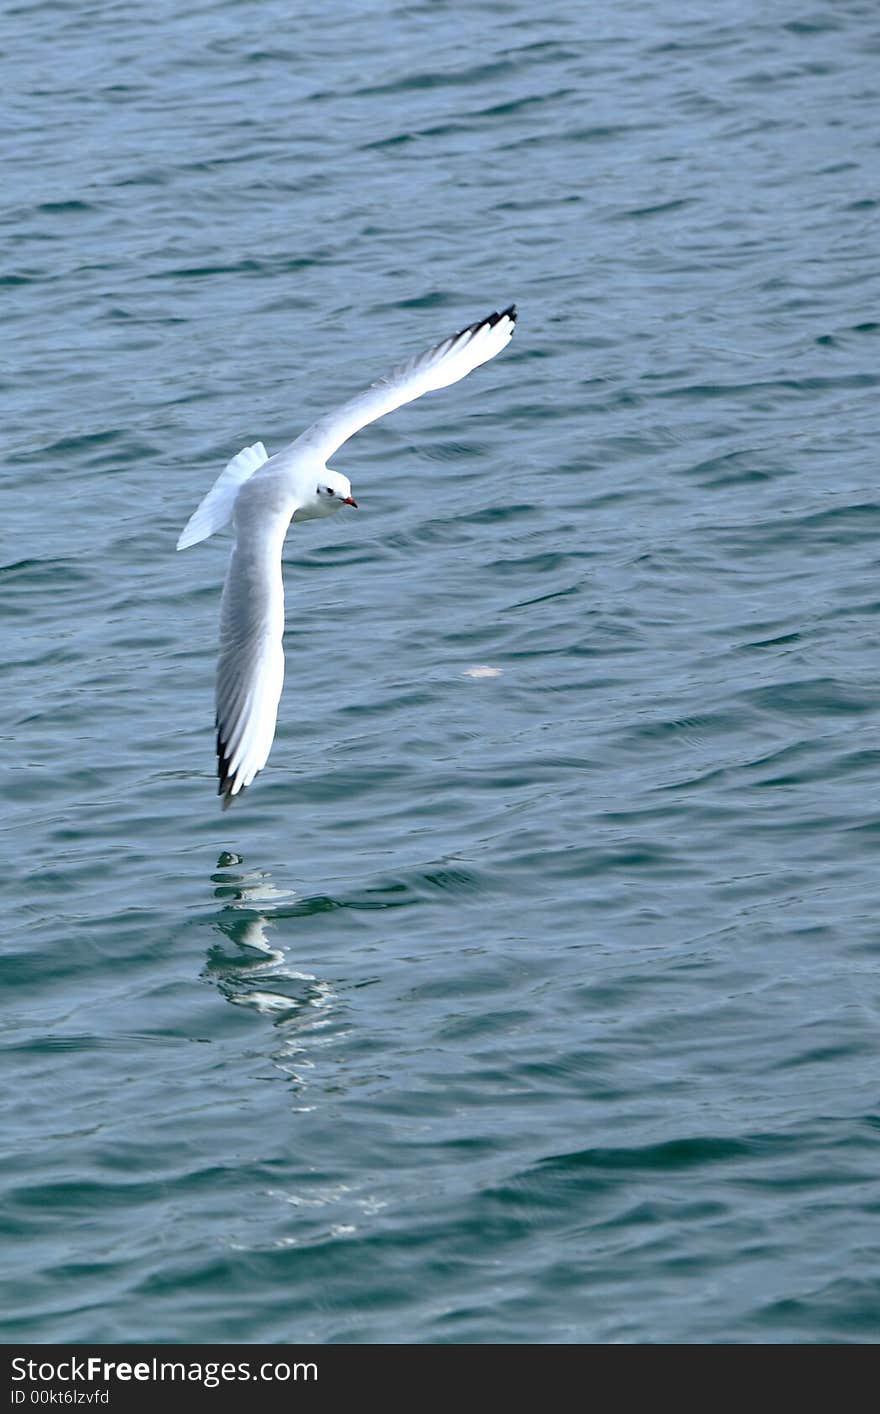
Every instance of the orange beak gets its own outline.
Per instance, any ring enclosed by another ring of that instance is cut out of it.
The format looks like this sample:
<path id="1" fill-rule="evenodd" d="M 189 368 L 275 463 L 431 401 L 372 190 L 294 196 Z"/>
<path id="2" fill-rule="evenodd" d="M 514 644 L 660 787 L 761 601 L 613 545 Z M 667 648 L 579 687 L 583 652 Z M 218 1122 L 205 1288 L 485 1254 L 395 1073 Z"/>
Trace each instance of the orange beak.
<path id="1" fill-rule="evenodd" d="M 350 505 L 357 509 L 358 507 L 356 500 L 351 496 L 342 499 L 341 503 Z"/>

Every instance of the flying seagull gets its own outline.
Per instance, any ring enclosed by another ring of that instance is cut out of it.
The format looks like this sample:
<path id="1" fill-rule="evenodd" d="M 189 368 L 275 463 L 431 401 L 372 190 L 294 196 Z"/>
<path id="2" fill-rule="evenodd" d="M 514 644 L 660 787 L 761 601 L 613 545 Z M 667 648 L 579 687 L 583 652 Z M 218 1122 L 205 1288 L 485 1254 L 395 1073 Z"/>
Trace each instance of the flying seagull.
<path id="1" fill-rule="evenodd" d="M 470 325 L 399 366 L 308 428 L 299 438 L 271 457 L 260 441 L 244 449 L 231 460 L 189 520 L 177 543 L 178 551 L 202 541 L 232 520 L 236 536 L 221 599 L 219 659 L 216 682 L 216 718 L 219 791 L 224 810 L 253 780 L 268 759 L 274 736 L 284 671 L 284 600 L 281 561 L 282 548 L 290 522 L 328 516 L 344 506 L 357 506 L 348 477 L 326 465 L 327 459 L 364 426 L 429 392 L 454 384 L 505 348 L 514 331 L 517 310 L 514 305 Z"/>

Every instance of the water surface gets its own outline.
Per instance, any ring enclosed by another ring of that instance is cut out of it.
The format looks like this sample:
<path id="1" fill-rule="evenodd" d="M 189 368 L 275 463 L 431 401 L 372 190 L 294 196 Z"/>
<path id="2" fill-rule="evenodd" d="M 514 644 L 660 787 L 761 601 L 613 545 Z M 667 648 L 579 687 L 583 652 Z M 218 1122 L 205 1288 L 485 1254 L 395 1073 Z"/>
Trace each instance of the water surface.
<path id="1" fill-rule="evenodd" d="M 872 4 L 630 6 L 348 3 L 327 7 L 208 0 L 185 11 L 167 1 L 148 8 L 47 2 L 8 9 L 4 154 L 4 506 L 0 584 L 7 657 L 5 711 L 3 1339 L 48 1342 L 874 1343 L 880 1335 L 878 1280 L 878 553 L 878 17 Z M 175 555 L 178 531 L 229 456 L 259 437 L 273 450 L 399 358 L 515 299 L 522 317 L 510 349 L 466 381 L 372 426 L 336 456 L 362 507 L 356 515 L 294 527 L 287 542 L 287 683 L 270 766 L 225 816 L 214 796 L 211 720 L 216 621 L 229 537 Z"/>

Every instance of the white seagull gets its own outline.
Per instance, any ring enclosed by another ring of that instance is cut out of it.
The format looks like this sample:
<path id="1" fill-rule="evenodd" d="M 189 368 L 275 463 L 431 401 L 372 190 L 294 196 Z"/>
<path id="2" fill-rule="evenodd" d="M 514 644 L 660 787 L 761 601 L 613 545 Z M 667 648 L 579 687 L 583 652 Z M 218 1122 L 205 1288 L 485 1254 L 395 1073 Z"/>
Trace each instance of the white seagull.
<path id="1" fill-rule="evenodd" d="M 236 536 L 221 599 L 220 648 L 216 684 L 216 718 L 219 791 L 225 810 L 265 765 L 273 742 L 284 671 L 284 598 L 281 562 L 282 548 L 290 522 L 328 516 L 344 505 L 356 507 L 348 477 L 326 465 L 327 458 L 364 426 L 429 392 L 454 384 L 505 348 L 514 331 L 517 309 L 513 306 L 470 325 L 396 368 L 335 410 L 321 418 L 281 451 L 270 457 L 261 441 L 245 448 L 231 460 L 189 520 L 177 543 L 178 551 L 204 540 L 232 520 Z"/>

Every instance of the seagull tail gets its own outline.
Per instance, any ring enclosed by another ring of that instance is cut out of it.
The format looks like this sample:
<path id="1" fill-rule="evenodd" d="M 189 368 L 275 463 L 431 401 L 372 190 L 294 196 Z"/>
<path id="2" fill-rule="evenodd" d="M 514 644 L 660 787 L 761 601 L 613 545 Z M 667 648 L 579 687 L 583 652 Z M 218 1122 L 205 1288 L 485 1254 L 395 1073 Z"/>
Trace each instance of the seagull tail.
<path id="1" fill-rule="evenodd" d="M 258 442 L 246 447 L 231 460 L 188 521 L 177 542 L 177 550 L 184 549 L 207 538 L 221 528 L 231 519 L 236 498 L 241 487 L 269 458 L 263 443 Z"/>

